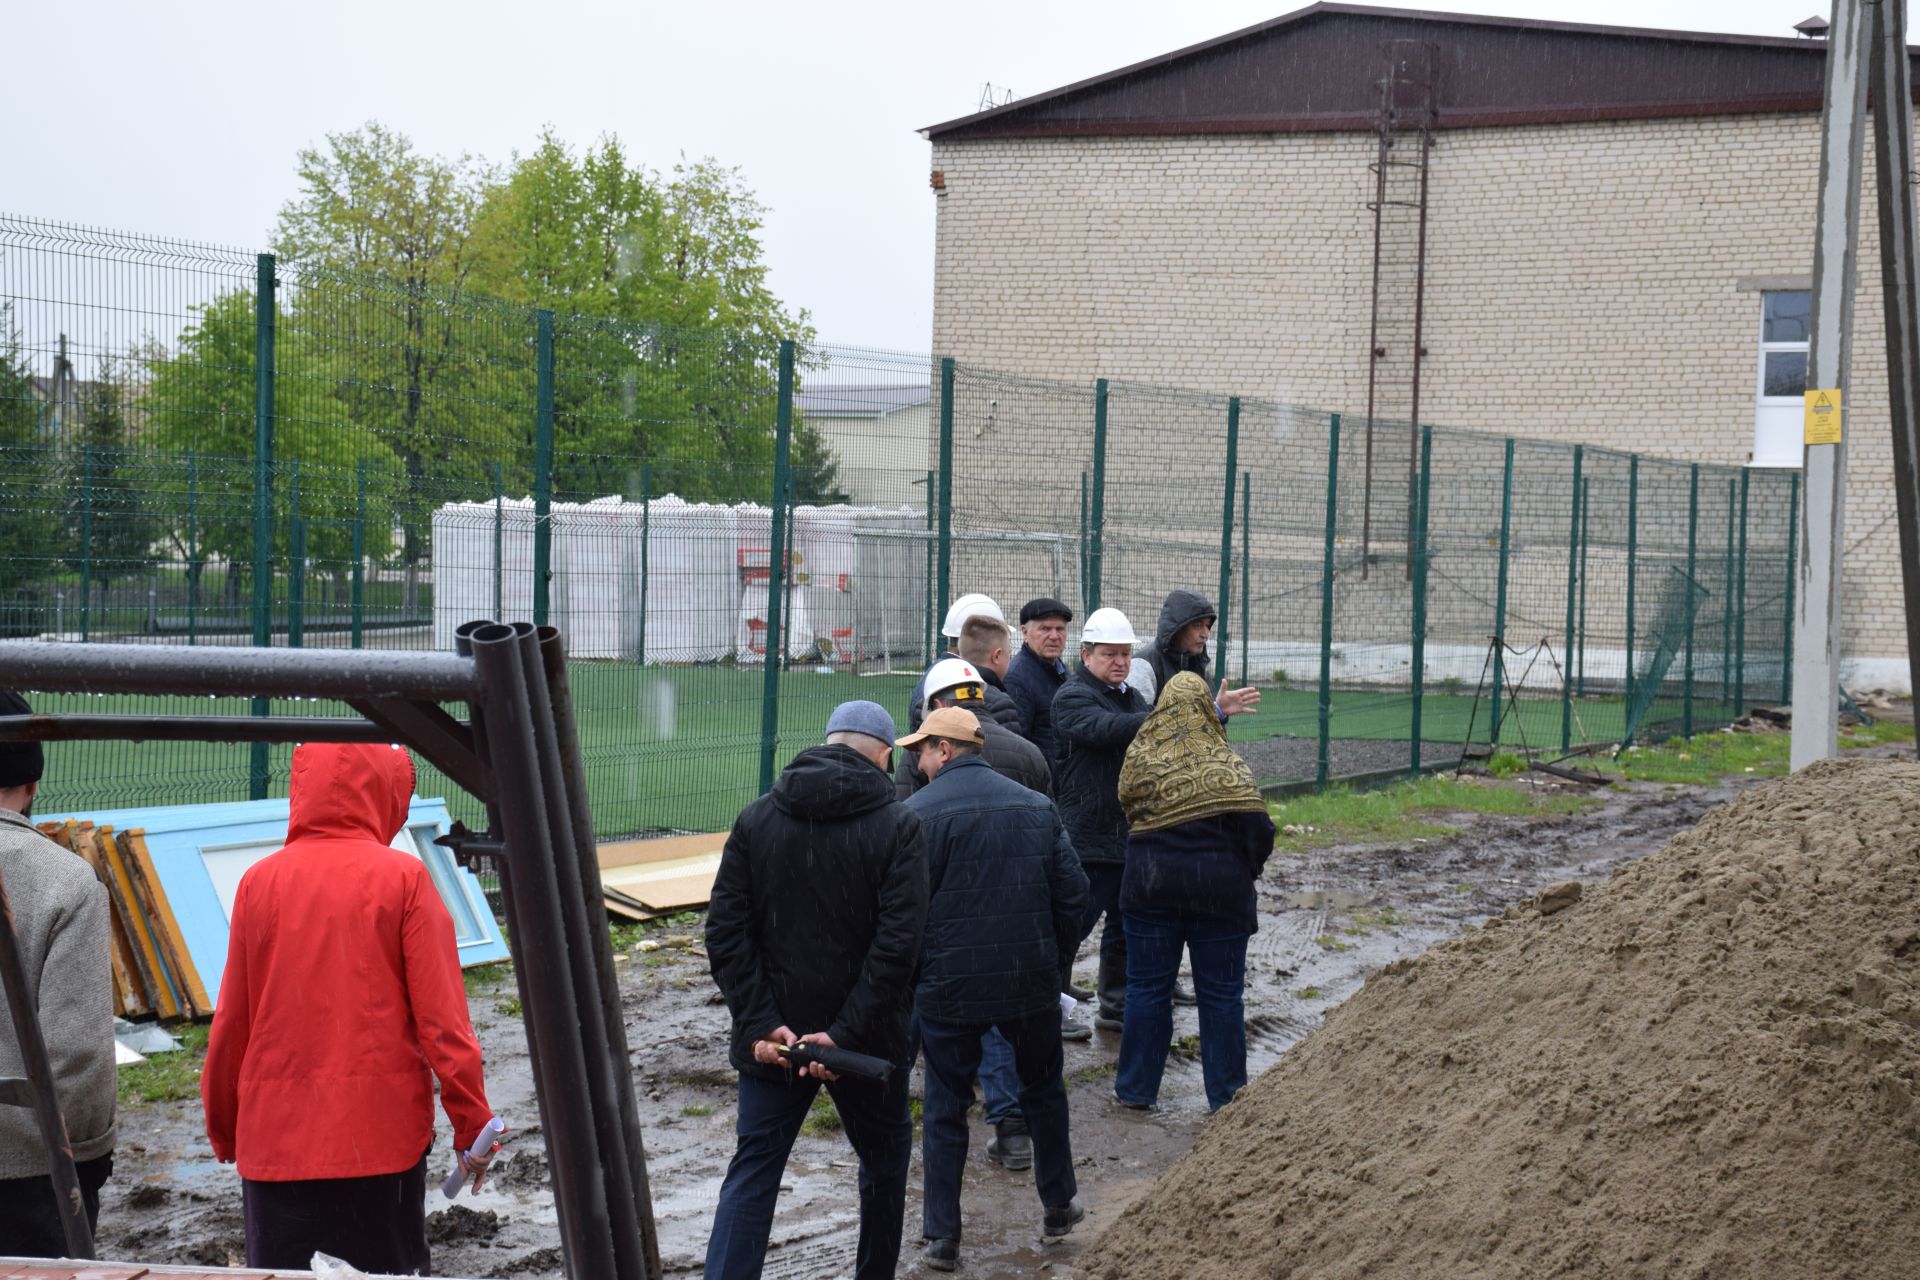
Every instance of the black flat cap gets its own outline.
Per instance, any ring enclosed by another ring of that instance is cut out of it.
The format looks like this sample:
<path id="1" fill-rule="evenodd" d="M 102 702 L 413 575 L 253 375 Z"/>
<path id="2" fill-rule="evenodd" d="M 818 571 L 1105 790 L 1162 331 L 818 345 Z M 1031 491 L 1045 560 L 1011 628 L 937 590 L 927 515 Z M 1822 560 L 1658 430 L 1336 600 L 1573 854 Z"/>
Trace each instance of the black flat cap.
<path id="1" fill-rule="evenodd" d="M 1072 610 L 1060 600 L 1049 597 L 1040 597 L 1028 601 L 1019 611 L 1019 624 L 1024 625 L 1037 619 L 1057 617 L 1070 622 L 1074 616 Z"/>
<path id="2" fill-rule="evenodd" d="M 0 742 L 0 788 L 10 788 L 41 780 L 44 770 L 44 750 L 39 742 Z M 31 707 L 20 694 L 11 690 L 0 690 L 0 715 L 31 715 Z"/>

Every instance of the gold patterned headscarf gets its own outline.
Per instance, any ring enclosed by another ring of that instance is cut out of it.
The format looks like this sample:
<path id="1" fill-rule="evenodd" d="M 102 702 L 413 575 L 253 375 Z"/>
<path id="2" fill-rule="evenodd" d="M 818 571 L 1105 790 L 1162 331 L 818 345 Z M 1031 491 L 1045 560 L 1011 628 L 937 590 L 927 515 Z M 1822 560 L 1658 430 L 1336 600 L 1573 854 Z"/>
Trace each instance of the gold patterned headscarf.
<path id="1" fill-rule="evenodd" d="M 1193 672 L 1180 672 L 1170 680 L 1128 750 L 1119 779 L 1119 798 L 1134 833 L 1158 831 L 1201 818 L 1236 812 L 1268 812 L 1248 765 L 1230 749 L 1206 682 Z"/>

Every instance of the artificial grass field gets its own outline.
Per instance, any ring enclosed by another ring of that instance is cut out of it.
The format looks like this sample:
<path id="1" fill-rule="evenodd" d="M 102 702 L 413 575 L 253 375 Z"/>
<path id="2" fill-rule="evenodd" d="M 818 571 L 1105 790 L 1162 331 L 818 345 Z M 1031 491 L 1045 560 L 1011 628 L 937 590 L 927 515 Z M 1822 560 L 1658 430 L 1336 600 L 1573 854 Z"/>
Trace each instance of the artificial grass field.
<path id="1" fill-rule="evenodd" d="M 723 830 L 759 789 L 764 673 L 759 667 L 637 667 L 626 663 L 578 662 L 570 673 L 595 828 L 604 837 L 654 830 Z M 230 744 L 91 742 L 48 744 L 48 768 L 36 807 L 43 813 L 88 812 L 114 808 L 248 799 L 250 747 Z M 820 739 L 829 713 L 840 701 L 863 697 L 885 705 L 905 732 L 905 710 L 916 673 L 865 676 L 794 668 L 781 674 L 776 767 Z M 1333 690 L 1329 736 L 1336 739 L 1409 740 L 1412 697 L 1404 691 Z M 39 694 L 30 697 L 38 711 L 134 715 L 247 714 L 246 700 Z M 1281 736 L 1318 737 L 1318 688 L 1266 688 L 1259 712 L 1229 721 L 1230 740 L 1248 741 Z M 1469 690 L 1427 692 L 1422 701 L 1422 740 L 1431 743 L 1458 743 L 1487 741 L 1490 707 Z M 1502 744 L 1559 754 L 1562 702 L 1554 696 L 1526 700 L 1503 723 Z M 1574 699 L 1571 742 L 1617 742 L 1623 726 L 1624 700 L 1610 695 Z M 421 767 L 419 794 L 446 797 L 455 816 L 473 823 L 483 820 L 479 805 L 430 768 Z M 270 748 L 268 795 L 284 796 L 290 746 Z M 275 702 L 278 714 L 347 714 L 338 703 Z M 1699 699 L 1695 705 L 1696 728 L 1714 728 L 1729 719 L 1728 708 Z M 1682 712 L 1677 697 L 1659 702 L 1648 720 L 1677 725 Z"/>

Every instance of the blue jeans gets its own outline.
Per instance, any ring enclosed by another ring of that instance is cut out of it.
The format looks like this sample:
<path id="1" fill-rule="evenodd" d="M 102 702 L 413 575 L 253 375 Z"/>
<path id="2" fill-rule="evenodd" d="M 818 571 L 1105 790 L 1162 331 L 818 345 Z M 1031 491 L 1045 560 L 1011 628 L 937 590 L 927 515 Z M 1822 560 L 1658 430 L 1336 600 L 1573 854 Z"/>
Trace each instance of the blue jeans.
<path id="1" fill-rule="evenodd" d="M 1019 1080 L 1012 1046 L 998 1029 L 991 1029 L 983 1037 L 981 1058 L 978 1071 L 986 1123 L 996 1127 L 1006 1120 L 1023 1118 L 1019 1102 Z"/>
<path id="2" fill-rule="evenodd" d="M 969 1140 L 967 1113 L 982 1056 L 984 1025 L 947 1025 L 922 1018 L 919 1023 L 925 1064 L 923 1111 L 923 1233 L 927 1239 L 961 1239 L 960 1194 Z M 995 1023 L 1011 1049 L 1019 1082 L 1019 1100 L 1032 1138 L 1035 1179 L 1043 1208 L 1064 1208 L 1078 1192 L 1073 1170 L 1058 1007 L 1034 1015 Z"/>
<path id="3" fill-rule="evenodd" d="M 1122 1102 L 1137 1105 L 1156 1103 L 1172 1036 L 1172 994 L 1183 945 L 1190 956 L 1197 1005 L 1204 1085 L 1209 1106 L 1214 1111 L 1225 1105 L 1247 1081 L 1243 997 L 1248 934 L 1228 920 L 1158 911 L 1129 912 L 1124 915 L 1128 944 L 1128 991 L 1114 1092 Z"/>
<path id="4" fill-rule="evenodd" d="M 704 1280 L 758 1280 L 764 1266 L 780 1182 L 792 1146 L 822 1083 L 811 1078 L 781 1081 L 740 1074 L 736 1150 L 723 1183 L 705 1260 Z M 860 1232 L 855 1275 L 858 1280 L 881 1280 L 895 1276 L 901 1247 L 912 1134 L 906 1070 L 895 1070 L 884 1084 L 845 1077 L 826 1085 L 859 1163 Z"/>

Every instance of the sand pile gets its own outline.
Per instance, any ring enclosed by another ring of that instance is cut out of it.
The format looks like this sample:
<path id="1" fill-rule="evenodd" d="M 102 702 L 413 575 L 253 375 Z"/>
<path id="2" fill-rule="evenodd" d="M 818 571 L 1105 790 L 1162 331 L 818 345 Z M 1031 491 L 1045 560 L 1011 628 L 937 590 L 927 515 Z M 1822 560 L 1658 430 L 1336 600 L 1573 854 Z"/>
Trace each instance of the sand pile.
<path id="1" fill-rule="evenodd" d="M 1420 958 L 1392 964 L 1206 1127 L 1195 1148 L 1090 1249 L 1081 1271 L 1092 1277 L 1640 1277 L 1920 1276 L 1920 764 L 1830 762 L 1752 791 L 1605 883 L 1548 895 Z"/>

